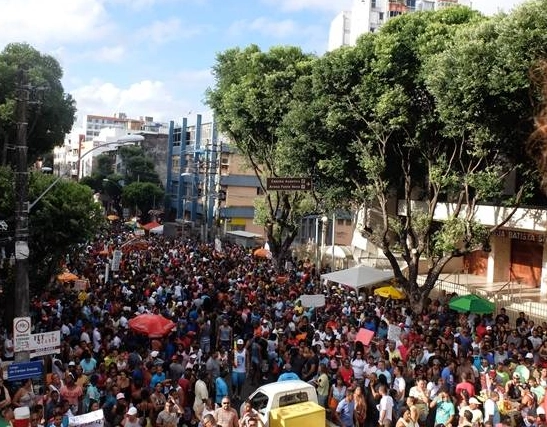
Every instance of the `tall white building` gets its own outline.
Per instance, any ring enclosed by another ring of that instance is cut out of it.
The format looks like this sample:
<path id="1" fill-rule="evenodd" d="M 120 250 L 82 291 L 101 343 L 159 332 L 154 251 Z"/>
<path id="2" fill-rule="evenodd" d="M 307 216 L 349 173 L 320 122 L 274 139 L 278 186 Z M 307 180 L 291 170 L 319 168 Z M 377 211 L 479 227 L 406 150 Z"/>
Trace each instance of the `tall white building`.
<path id="1" fill-rule="evenodd" d="M 350 11 L 343 11 L 336 16 L 331 23 L 329 34 L 328 46 L 328 50 L 331 51 L 343 46 L 351 46 L 355 45 L 358 38 L 363 34 L 376 31 L 382 25 L 390 19 L 399 15 L 416 11 L 420 11 L 437 10 L 442 8 L 459 4 L 470 6 L 471 0 L 354 0 Z"/>

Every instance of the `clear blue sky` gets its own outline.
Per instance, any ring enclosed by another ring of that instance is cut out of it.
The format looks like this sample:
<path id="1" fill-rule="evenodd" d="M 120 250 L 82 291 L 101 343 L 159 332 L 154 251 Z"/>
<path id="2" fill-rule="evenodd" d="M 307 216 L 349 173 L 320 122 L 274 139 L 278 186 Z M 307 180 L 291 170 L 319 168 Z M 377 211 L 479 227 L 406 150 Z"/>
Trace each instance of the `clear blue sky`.
<path id="1" fill-rule="evenodd" d="M 321 54 L 326 50 L 330 22 L 337 13 L 350 7 L 352 0 L 0 0 L 0 48 L 11 42 L 27 42 L 42 52 L 51 54 L 58 59 L 65 72 L 63 83 L 66 92 L 70 92 L 77 101 L 79 115 L 86 114 L 111 115 L 116 112 L 124 112 L 133 117 L 149 115 L 160 121 L 177 120 L 191 112 L 205 112 L 206 108 L 201 103 L 205 89 L 213 84 L 210 72 L 217 53 L 236 46 L 243 47 L 253 43 L 265 50 L 274 45 L 297 45 L 307 52 Z M 509 9 L 524 0 L 473 0 L 473 7 L 488 13 Z"/>

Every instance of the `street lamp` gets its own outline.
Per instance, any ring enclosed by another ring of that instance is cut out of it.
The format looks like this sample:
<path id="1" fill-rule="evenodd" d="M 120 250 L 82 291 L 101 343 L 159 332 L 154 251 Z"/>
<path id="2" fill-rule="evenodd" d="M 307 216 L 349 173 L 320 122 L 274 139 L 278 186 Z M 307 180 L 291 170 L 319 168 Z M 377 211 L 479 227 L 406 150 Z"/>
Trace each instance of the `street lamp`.
<path id="1" fill-rule="evenodd" d="M 322 257 L 325 252 L 326 243 L 327 235 L 328 217 L 325 215 L 321 217 L 322 226 L 321 229 L 321 259 L 323 258 Z"/>
<path id="2" fill-rule="evenodd" d="M 82 153 L 80 147 L 78 151 L 77 168 L 77 179 L 78 181 L 81 177 L 82 172 L 81 163 L 84 157 L 93 152 L 101 148 L 113 145 L 120 146 L 127 146 L 134 145 L 141 142 L 146 139 L 141 135 L 135 134 L 129 134 L 119 138 L 115 141 L 107 142 L 96 146 Z"/>

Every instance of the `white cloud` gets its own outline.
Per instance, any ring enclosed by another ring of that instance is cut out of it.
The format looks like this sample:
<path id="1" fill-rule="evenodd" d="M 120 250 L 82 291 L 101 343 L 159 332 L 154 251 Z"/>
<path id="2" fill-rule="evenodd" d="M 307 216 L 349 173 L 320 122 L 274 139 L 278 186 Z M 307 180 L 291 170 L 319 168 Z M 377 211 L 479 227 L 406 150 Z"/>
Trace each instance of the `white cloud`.
<path id="1" fill-rule="evenodd" d="M 69 91 L 77 101 L 78 111 L 80 118 L 87 114 L 111 115 L 117 112 L 125 112 L 129 117 L 136 118 L 146 115 L 153 116 L 156 121 L 168 121 L 189 111 L 200 111 L 205 109 L 200 102 L 201 94 L 196 94 L 191 90 L 180 89 L 157 80 L 142 80 L 123 88 L 111 83 L 101 81 L 97 79 L 88 84 Z M 179 92 L 188 96 L 179 96 Z"/>
<path id="2" fill-rule="evenodd" d="M 96 62 L 118 63 L 122 61 L 126 52 L 125 46 L 120 45 L 114 46 L 108 46 L 102 47 L 95 51 L 90 51 L 85 54 L 86 57 Z"/>
<path id="3" fill-rule="evenodd" d="M 492 15 L 499 12 L 504 12 L 509 13 L 514 8 L 524 2 L 524 0 L 499 0 L 495 1 L 489 0 L 476 0 L 472 2 L 472 6 L 487 15 Z"/>
<path id="4" fill-rule="evenodd" d="M 176 77 L 180 82 L 185 82 L 194 84 L 195 83 L 205 83 L 213 81 L 212 70 L 208 68 L 207 69 L 197 70 L 184 70 L 178 73 Z"/>
<path id="5" fill-rule="evenodd" d="M 109 3 L 121 5 L 135 11 L 140 11 L 148 9 L 155 7 L 160 7 L 167 4 L 173 4 L 182 7 L 189 4 L 199 4 L 204 3 L 208 0 L 105 0 L 109 2 Z"/>
<path id="6" fill-rule="evenodd" d="M 136 34 L 136 38 L 155 44 L 162 44 L 177 40 L 188 39 L 203 33 L 207 28 L 203 26 L 195 26 L 188 24 L 184 24 L 177 18 L 170 18 L 163 21 L 159 20 L 154 21 L 149 25 L 140 29 Z"/>
<path id="7" fill-rule="evenodd" d="M 53 1 L 35 0 L 0 0 L 0 29 L 0 46 L 13 42 L 27 42 L 31 44 L 40 46 L 67 43 L 66 44 L 98 39 L 106 35 L 110 30 L 108 19 L 102 0 L 57 0 Z"/>
<path id="8" fill-rule="evenodd" d="M 322 31 L 318 27 L 312 26 L 304 26 L 292 20 L 288 19 L 277 21 L 272 20 L 265 17 L 260 17 L 253 20 L 240 20 L 235 22 L 229 27 L 228 32 L 233 35 L 243 35 L 251 31 L 275 38 L 280 39 L 288 38 L 298 34 L 317 34 L 318 31 Z"/>
<path id="9" fill-rule="evenodd" d="M 348 10 L 351 8 L 352 0 L 263 0 L 264 3 L 277 7 L 286 12 L 292 12 L 306 10 L 312 10 L 326 12 L 339 12 L 344 10 Z"/>

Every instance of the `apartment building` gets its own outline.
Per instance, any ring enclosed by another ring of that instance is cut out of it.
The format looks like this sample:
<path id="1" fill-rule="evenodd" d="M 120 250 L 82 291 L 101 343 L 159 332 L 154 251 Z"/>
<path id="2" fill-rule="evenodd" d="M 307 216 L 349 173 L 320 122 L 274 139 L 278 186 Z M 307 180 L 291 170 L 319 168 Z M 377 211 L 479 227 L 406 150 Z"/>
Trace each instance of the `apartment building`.
<path id="1" fill-rule="evenodd" d="M 171 122 L 169 127 L 166 190 L 169 202 L 167 217 L 171 220 L 190 221 L 195 227 L 224 234 L 230 231 L 244 231 L 263 236 L 263 227 L 254 223 L 254 200 L 261 192 L 258 180 L 252 171 L 245 168 L 243 160 L 225 136 L 219 134 L 214 120 L 203 120 L 202 115 L 198 114 L 194 123 L 189 123 L 188 118 L 183 118 L 180 123 Z"/>
<path id="2" fill-rule="evenodd" d="M 114 116 L 91 115 L 85 115 L 83 122 L 84 122 L 83 126 L 85 134 L 85 139 L 88 141 L 99 137 L 101 130 L 106 128 L 119 129 L 126 133 L 138 132 L 140 131 L 156 133 L 167 133 L 168 124 L 154 121 L 153 117 L 149 116 L 142 116 L 137 119 L 128 117 L 125 113 L 121 112 L 113 115 Z"/>
<path id="3" fill-rule="evenodd" d="M 330 27 L 328 43 L 328 50 L 331 51 L 343 46 L 351 46 L 355 45 L 358 38 L 362 35 L 369 32 L 374 32 L 390 19 L 405 13 L 410 13 L 416 11 L 421 11 L 438 10 L 445 7 L 449 7 L 457 4 L 471 6 L 471 0 L 354 0 L 350 11 L 341 11 L 332 21 Z"/>

